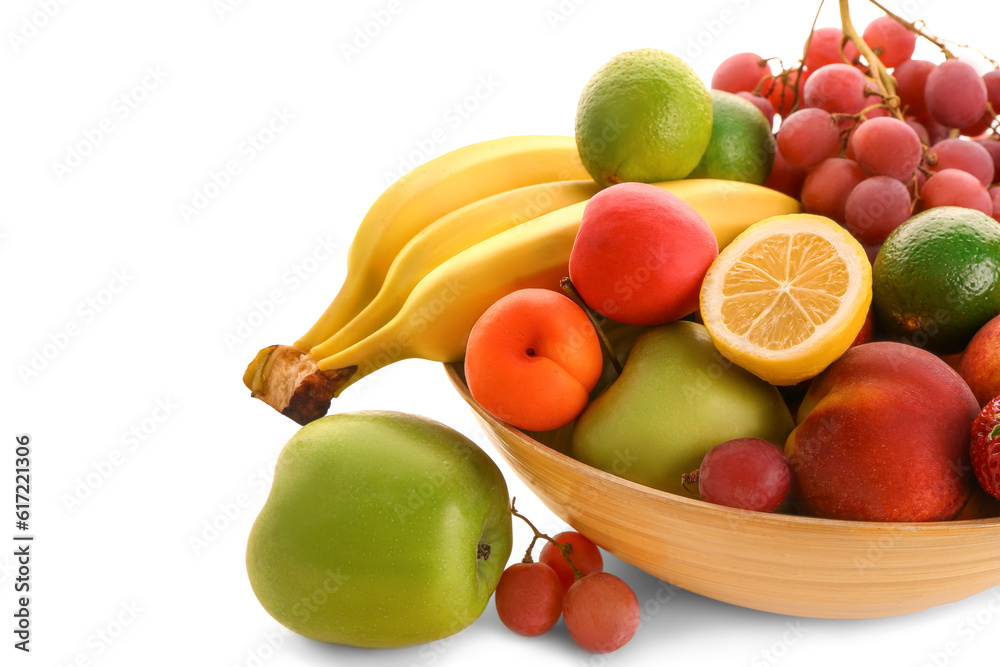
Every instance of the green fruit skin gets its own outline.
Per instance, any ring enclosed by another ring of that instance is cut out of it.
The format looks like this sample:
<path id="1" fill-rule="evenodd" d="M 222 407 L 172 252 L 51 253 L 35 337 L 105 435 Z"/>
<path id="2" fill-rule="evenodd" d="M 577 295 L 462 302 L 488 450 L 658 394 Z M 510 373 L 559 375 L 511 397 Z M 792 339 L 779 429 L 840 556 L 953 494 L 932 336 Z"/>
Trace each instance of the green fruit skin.
<path id="1" fill-rule="evenodd" d="M 246 555 L 247 572 L 257 598 L 270 615 L 287 628 L 312 639 L 361 647 L 398 647 L 436 640 L 457 633 L 479 617 L 494 591 L 511 552 L 512 532 L 507 486 L 497 464 L 473 442 L 447 426 L 419 416 L 383 411 L 364 411 L 326 416 L 305 426 L 285 445 L 277 461 L 271 492 L 250 533 Z M 488 558 L 476 557 L 480 543 L 490 545 Z"/>
<path id="2" fill-rule="evenodd" d="M 958 207 L 936 207 L 917 214 L 893 230 L 879 251 L 873 266 L 873 309 L 879 323 L 890 338 L 944 355 L 961 352 L 977 331 L 1000 312 L 1000 224 L 979 211 Z"/>
<path id="3" fill-rule="evenodd" d="M 776 148 L 776 141 L 762 113 L 749 101 L 724 91 L 712 90 L 711 94 L 713 103 L 713 125 L 710 141 L 700 161 L 687 178 L 712 178 L 746 182 L 763 185 L 772 170 Z"/>
<path id="4" fill-rule="evenodd" d="M 599 68 L 584 87 L 577 108 L 575 132 L 582 162 L 595 181 L 604 186 L 622 182 L 658 182 L 684 178 L 696 166 L 710 139 L 712 124 L 712 103 L 707 88 L 690 66 L 677 56 L 655 49 L 640 49 L 619 54 Z"/>
<path id="5" fill-rule="evenodd" d="M 705 327 L 693 322 L 679 321 L 650 329 L 636 340 L 619 379 L 589 406 L 579 418 L 572 438 L 572 455 L 581 462 L 641 484 L 687 497 L 698 497 L 681 486 L 681 475 L 697 469 L 708 450 L 727 440 L 746 437 L 759 437 L 781 446 L 793 427 L 792 417 L 777 389 L 724 358 L 715 348 Z"/>

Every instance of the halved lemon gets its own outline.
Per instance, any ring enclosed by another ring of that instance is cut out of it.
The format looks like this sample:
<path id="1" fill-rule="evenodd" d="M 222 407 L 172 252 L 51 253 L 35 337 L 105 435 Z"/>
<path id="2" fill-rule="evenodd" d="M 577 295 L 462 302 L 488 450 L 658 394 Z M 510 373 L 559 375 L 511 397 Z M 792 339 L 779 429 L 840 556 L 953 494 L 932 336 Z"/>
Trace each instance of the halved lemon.
<path id="1" fill-rule="evenodd" d="M 699 295 L 702 318 L 718 350 L 728 359 L 774 385 L 791 385 L 815 376 L 847 350 L 863 326 L 871 300 L 872 272 L 864 249 L 843 227 L 828 218 L 804 213 L 771 217 L 748 228 L 720 253 L 707 272 Z"/>

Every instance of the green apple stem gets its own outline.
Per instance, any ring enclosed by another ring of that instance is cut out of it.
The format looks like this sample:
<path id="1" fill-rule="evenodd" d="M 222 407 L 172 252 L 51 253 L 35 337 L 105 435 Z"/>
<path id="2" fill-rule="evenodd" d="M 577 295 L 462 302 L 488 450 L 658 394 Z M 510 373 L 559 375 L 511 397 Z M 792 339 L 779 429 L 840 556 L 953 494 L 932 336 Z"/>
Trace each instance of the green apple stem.
<path id="1" fill-rule="evenodd" d="M 602 349 L 611 362 L 619 376 L 622 372 L 622 367 L 618 360 L 610 343 L 595 313 L 584 301 L 568 277 L 563 277 L 560 282 L 560 286 L 584 311 L 591 322 L 597 334 Z"/>
<path id="2" fill-rule="evenodd" d="M 531 521 L 517 511 L 514 505 L 516 498 L 511 498 L 511 514 L 525 522 L 533 532 L 533 536 L 531 541 L 522 560 L 523 563 L 530 563 L 534 562 L 531 554 L 538 539 L 543 539 L 554 545 L 564 557 L 574 573 L 575 578 L 579 579 L 585 576 L 575 565 L 569 555 L 572 551 L 572 545 L 567 543 L 559 543 L 549 536 L 541 532 L 533 525 Z"/>

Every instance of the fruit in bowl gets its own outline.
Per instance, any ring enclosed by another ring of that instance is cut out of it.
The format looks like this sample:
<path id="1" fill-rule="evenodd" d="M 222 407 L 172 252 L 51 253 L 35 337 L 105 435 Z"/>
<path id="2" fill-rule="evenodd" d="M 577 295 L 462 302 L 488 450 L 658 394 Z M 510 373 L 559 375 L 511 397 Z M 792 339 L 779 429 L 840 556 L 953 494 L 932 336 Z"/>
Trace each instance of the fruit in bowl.
<path id="1" fill-rule="evenodd" d="M 969 430 L 979 410 L 978 402 L 959 374 L 933 354 L 915 347 L 893 342 L 873 342 L 851 348 L 813 381 L 799 409 L 798 424 L 787 440 L 786 453 L 795 474 L 795 501 L 803 512 L 826 518 L 877 521 L 945 521 L 955 518 L 970 497 L 973 481 L 969 456 Z"/>
<path id="2" fill-rule="evenodd" d="M 719 443 L 736 438 L 753 437 L 783 443 L 794 423 L 777 389 L 719 355 L 703 325 L 682 320 L 652 328 L 641 335 L 632 347 L 620 377 L 586 408 L 576 423 L 572 438 L 572 454 L 578 461 L 644 485 L 685 496 L 692 494 L 682 486 L 681 476 L 698 467 L 708 450 Z"/>

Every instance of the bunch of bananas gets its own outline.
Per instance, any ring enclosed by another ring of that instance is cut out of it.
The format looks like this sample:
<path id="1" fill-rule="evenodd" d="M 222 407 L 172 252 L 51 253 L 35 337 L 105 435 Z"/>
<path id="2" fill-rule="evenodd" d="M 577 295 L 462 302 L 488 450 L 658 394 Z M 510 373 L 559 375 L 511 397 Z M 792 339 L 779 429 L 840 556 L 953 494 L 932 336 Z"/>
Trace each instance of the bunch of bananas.
<path id="1" fill-rule="evenodd" d="M 561 279 L 568 275 L 568 259 L 588 199 L 600 189 L 582 166 L 573 137 L 547 136 L 516 136 L 469 145 L 427 162 L 394 182 L 377 200 L 362 220 L 349 251 L 347 275 L 341 290 L 316 323 L 293 346 L 275 345 L 260 350 L 247 369 L 243 380 L 253 395 L 302 425 L 327 413 L 332 398 L 353 382 L 395 361 L 412 357 L 451 363 L 462 360 L 469 332 L 480 315 L 497 299 L 520 288 L 535 287 L 557 289 Z M 713 230 L 721 249 L 746 227 L 766 217 L 799 211 L 796 200 L 765 187 L 732 181 L 697 179 L 654 184 L 679 196 L 699 212 Z"/>

